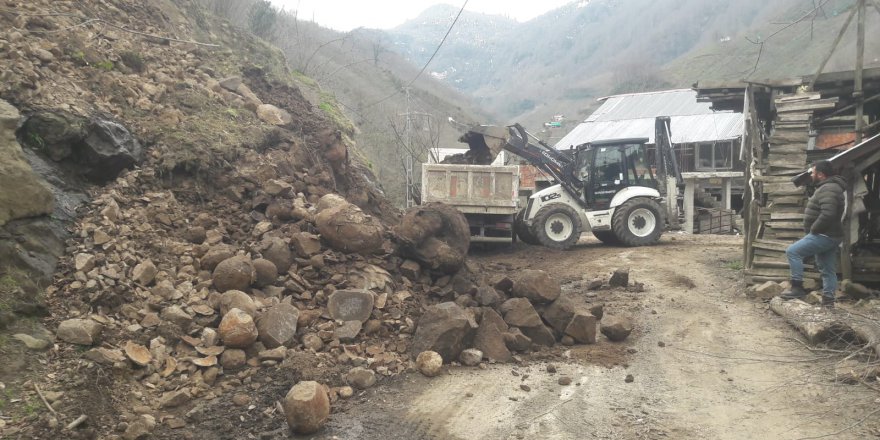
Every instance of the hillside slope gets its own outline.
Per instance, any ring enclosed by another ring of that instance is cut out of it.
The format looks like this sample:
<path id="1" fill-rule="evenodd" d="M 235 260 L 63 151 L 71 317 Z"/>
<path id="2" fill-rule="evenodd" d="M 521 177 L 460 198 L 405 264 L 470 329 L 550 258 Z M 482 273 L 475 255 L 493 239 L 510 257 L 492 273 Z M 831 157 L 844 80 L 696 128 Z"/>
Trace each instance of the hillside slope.
<path id="1" fill-rule="evenodd" d="M 813 10 L 815 2 L 799 0 L 769 2 L 756 0 L 718 1 L 692 0 L 591 0 L 574 2 L 529 21 L 519 24 L 496 17 L 467 13 L 464 28 L 455 32 L 431 65 L 431 70 L 445 75 L 445 81 L 474 96 L 477 102 L 506 121 L 518 121 L 536 129 L 556 114 L 564 114 L 569 121 L 579 121 L 596 108 L 595 98 L 612 94 L 688 86 L 699 80 L 705 81 L 782 76 L 812 73 L 829 47 L 853 1 L 849 0 L 827 0 L 814 18 L 802 21 L 768 40 L 757 71 L 751 74 L 759 48 L 745 39 L 760 40 Z M 417 64 L 426 60 L 420 24 L 436 22 L 455 13 L 452 7 L 435 7 L 408 23 L 389 31 L 389 38 Z M 867 58 L 871 64 L 880 53 L 874 37 L 880 34 L 876 11 L 869 9 Z M 854 34 L 852 30 L 841 45 L 840 53 L 853 53 Z M 829 65 L 830 69 L 848 67 L 842 55 Z"/>

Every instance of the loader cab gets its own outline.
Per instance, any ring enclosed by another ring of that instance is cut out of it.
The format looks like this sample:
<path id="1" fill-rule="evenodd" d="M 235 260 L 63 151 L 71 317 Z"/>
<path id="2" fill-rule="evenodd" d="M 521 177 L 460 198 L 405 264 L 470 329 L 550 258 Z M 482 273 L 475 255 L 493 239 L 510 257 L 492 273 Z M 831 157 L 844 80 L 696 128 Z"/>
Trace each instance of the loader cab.
<path id="1" fill-rule="evenodd" d="M 582 193 L 589 210 L 601 210 L 608 209 L 614 196 L 622 189 L 634 186 L 657 188 L 657 181 L 647 156 L 646 138 L 632 138 L 630 139 L 617 139 L 591 142 L 578 146 L 575 151 L 575 176 L 582 184 Z"/>

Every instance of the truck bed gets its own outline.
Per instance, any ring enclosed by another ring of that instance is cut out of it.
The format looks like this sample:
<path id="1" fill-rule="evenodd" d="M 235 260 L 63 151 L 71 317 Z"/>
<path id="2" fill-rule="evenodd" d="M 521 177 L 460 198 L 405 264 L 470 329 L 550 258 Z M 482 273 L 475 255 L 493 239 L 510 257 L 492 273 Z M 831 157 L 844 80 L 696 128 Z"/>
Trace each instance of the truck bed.
<path id="1" fill-rule="evenodd" d="M 517 211 L 519 184 L 519 168 L 514 166 L 469 165 L 450 164 L 422 164 L 422 202 L 441 202 L 454 206 L 463 213 L 502 214 L 511 214 Z"/>

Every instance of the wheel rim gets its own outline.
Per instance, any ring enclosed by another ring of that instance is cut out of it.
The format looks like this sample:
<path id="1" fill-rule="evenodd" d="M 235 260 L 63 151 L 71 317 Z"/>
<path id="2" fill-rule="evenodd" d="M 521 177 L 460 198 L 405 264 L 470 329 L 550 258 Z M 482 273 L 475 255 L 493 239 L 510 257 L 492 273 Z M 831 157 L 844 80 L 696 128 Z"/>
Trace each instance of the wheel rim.
<path id="1" fill-rule="evenodd" d="M 560 242 L 564 241 L 570 237 L 573 231 L 573 223 L 570 217 L 561 213 L 556 213 L 549 216 L 544 226 L 547 237 L 554 241 Z"/>
<path id="2" fill-rule="evenodd" d="M 629 218 L 627 223 L 629 232 L 638 237 L 645 237 L 651 234 L 655 230 L 657 221 L 655 215 L 651 210 L 644 208 L 638 208 L 630 213 Z"/>

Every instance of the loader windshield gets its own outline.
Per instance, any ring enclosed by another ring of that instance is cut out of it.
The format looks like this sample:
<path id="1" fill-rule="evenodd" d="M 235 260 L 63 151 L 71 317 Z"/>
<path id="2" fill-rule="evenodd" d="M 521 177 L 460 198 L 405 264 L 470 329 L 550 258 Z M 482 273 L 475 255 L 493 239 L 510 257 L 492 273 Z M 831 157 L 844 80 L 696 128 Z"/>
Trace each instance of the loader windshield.
<path id="1" fill-rule="evenodd" d="M 644 145 L 639 144 L 628 145 L 625 150 L 625 154 L 627 166 L 627 175 L 630 185 L 654 187 L 656 189 L 657 183 L 653 171 L 647 159 Z"/>

